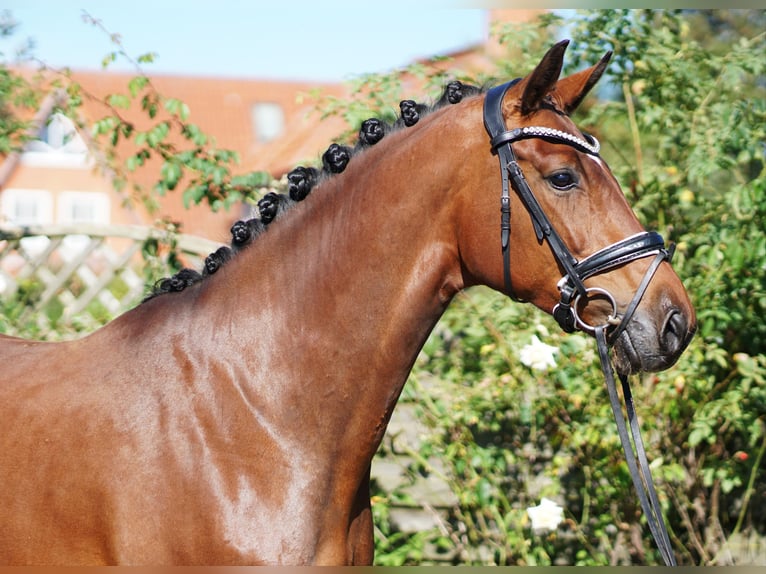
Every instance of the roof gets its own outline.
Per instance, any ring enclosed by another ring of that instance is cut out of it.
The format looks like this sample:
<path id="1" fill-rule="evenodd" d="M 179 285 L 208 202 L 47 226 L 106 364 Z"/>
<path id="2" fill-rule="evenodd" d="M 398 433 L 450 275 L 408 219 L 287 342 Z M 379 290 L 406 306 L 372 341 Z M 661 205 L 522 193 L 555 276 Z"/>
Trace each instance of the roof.
<path id="1" fill-rule="evenodd" d="M 239 151 L 241 158 L 243 171 L 263 170 L 278 174 L 286 170 L 306 154 L 315 154 L 330 143 L 331 138 L 345 128 L 341 121 L 311 122 L 311 129 L 307 129 L 308 124 L 305 120 L 312 112 L 314 107 L 310 99 L 299 97 L 316 88 L 327 94 L 342 96 L 345 91 L 343 85 L 243 79 L 173 76 L 150 76 L 153 85 L 163 97 L 177 98 L 187 104 L 190 110 L 188 121 L 196 125 L 204 132 L 214 136 L 219 147 Z M 284 135 L 269 143 L 258 142 L 254 133 L 253 106 L 260 103 L 276 103 L 283 109 L 285 121 Z M 72 78 L 102 101 L 109 94 L 126 93 L 131 75 L 113 73 L 76 71 Z M 296 126 L 304 126 L 300 149 L 286 150 L 278 155 L 267 153 L 282 138 L 292 134 Z M 92 117 L 98 116 L 97 104 L 85 102 L 85 113 Z M 263 155 L 268 155 L 268 160 L 264 162 Z"/>
<path id="2" fill-rule="evenodd" d="M 236 173 L 267 171 L 277 178 L 297 165 L 317 162 L 328 145 L 349 127 L 341 117 L 322 118 L 316 108 L 316 100 L 308 94 L 314 91 L 341 99 L 348 98 L 350 88 L 343 84 L 237 78 L 196 77 L 148 74 L 153 88 L 165 98 L 175 98 L 185 103 L 190 111 L 188 122 L 198 126 L 203 133 L 214 137 L 217 148 L 237 151 L 241 162 L 232 170 Z M 103 103 L 110 94 L 128 94 L 128 82 L 137 74 L 74 70 L 70 77 L 81 86 L 84 97 L 80 111 L 83 124 L 88 127 L 112 112 Z M 226 241 L 229 225 L 242 215 L 238 212 L 227 214 L 214 214 L 204 205 L 185 210 L 182 205 L 181 194 L 176 191 L 160 199 L 162 214 L 183 223 L 185 232 Z M 448 60 L 430 64 L 441 70 L 457 69 L 471 74 L 484 73 L 491 69 L 491 60 L 497 57 L 498 46 L 489 42 L 450 54 Z M 269 141 L 258 141 L 254 107 L 260 104 L 277 104 L 284 115 L 283 129 L 280 135 Z M 158 179 L 162 162 L 153 159 L 131 175 L 132 181 L 149 191 Z M 150 124 L 136 100 L 128 110 L 116 109 L 120 116 L 140 129 Z M 416 96 L 422 92 L 423 79 L 404 73 L 399 78 L 404 93 Z M 0 164 L 0 193 L 18 165 L 18 157 L 11 155 Z M 536 11 L 494 11 L 493 19 L 527 21 Z M 34 120 L 38 129 L 50 115 L 54 102 L 49 94 Z M 133 142 L 122 142 L 115 151 L 123 161 L 137 150 Z M 177 134 L 169 139 L 175 145 L 188 148 L 189 144 Z M 151 224 L 155 217 L 141 216 L 146 224 Z M 51 81 L 58 72 L 48 70 Z M 21 70 L 28 77 L 37 72 Z"/>

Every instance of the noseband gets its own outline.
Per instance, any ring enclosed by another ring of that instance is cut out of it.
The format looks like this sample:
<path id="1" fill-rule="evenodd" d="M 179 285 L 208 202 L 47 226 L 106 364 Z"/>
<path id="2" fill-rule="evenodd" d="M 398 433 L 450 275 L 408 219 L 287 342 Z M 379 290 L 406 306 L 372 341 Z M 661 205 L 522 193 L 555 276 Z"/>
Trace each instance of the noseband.
<path id="1" fill-rule="evenodd" d="M 597 156 L 600 149 L 598 141 L 589 135 L 581 137 L 548 127 L 529 126 L 507 130 L 502 112 L 503 98 L 510 87 L 517 83 L 518 79 L 488 90 L 484 104 L 484 124 L 489 135 L 492 151 L 499 156 L 502 179 L 501 214 L 501 239 L 505 292 L 513 298 L 510 262 L 511 203 L 510 186 L 514 189 L 531 217 L 538 242 L 546 240 L 564 273 L 558 284 L 560 299 L 551 312 L 565 333 L 579 329 L 594 333 L 613 411 L 631 475 L 653 536 L 667 566 L 676 564 L 647 461 L 627 377 L 620 374 L 635 450 L 630 442 L 615 385 L 609 349 L 625 330 L 657 269 L 663 261 L 672 259 L 674 247 L 666 248 L 663 238 L 657 232 L 641 232 L 614 243 L 580 260 L 574 257 L 554 227 L 525 179 L 512 147 L 513 143 L 524 139 L 539 138 L 555 143 L 567 145 L 590 155 Z M 648 256 L 654 257 L 628 306 L 621 315 L 614 297 L 605 288 L 584 286 L 586 279 Z M 603 325 L 590 325 L 579 316 L 578 305 L 596 297 L 607 298 L 613 310 Z"/>

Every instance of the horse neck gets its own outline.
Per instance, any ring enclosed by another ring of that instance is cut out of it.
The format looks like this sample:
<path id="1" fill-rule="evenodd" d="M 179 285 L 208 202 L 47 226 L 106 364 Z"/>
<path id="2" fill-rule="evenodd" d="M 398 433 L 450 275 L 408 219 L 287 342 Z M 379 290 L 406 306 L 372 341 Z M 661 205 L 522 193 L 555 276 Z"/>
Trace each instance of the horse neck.
<path id="1" fill-rule="evenodd" d="M 463 287 L 455 233 L 456 194 L 461 164 L 455 160 L 449 142 L 460 141 L 459 125 L 442 110 L 424 118 L 421 125 L 390 135 L 380 143 L 354 158 L 344 173 L 324 182 L 304 201 L 278 221 L 224 271 L 227 279 L 208 286 L 220 304 L 211 308 L 211 321 L 235 324 L 243 355 L 260 371 L 252 374 L 252 385 L 273 387 L 278 379 L 285 404 L 271 406 L 283 416 L 299 416 L 304 426 L 317 417 L 315 428 L 335 427 L 338 437 L 346 433 L 365 438 L 364 456 L 371 458 L 382 437 L 391 412 L 422 345 L 454 294 Z M 474 129 L 482 130 L 479 116 Z"/>

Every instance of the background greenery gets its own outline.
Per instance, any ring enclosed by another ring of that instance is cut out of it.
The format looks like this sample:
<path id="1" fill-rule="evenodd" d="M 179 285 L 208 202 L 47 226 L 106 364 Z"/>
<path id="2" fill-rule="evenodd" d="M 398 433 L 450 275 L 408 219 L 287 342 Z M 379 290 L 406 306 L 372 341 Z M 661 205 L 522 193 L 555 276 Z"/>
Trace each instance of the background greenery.
<path id="1" fill-rule="evenodd" d="M 666 372 L 642 376 L 633 382 L 639 414 L 675 550 L 681 564 L 729 564 L 741 559 L 740 543 L 766 536 L 766 483 L 763 458 L 766 447 L 766 249 L 766 141 L 765 16 L 763 11 L 683 11 L 607 10 L 582 12 L 566 23 L 548 14 L 532 25 L 502 27 L 492 31 L 508 50 L 494 74 L 501 81 L 527 73 L 562 31 L 571 39 L 565 73 L 594 62 L 608 49 L 615 51 L 598 98 L 592 97 L 575 119 L 602 141 L 603 152 L 642 222 L 678 245 L 674 265 L 696 305 L 700 331 L 677 365 Z M 530 565 L 567 564 L 658 564 L 660 559 L 648 534 L 621 451 L 592 341 L 581 334 L 564 335 L 542 312 L 506 300 L 485 289 L 474 289 L 457 297 L 427 343 L 405 390 L 405 399 L 414 400 L 429 430 L 409 471 L 412 477 L 438 472 L 449 483 L 458 500 L 438 529 L 411 535 L 395 531 L 388 509 L 401 493 L 375 491 L 377 563 L 391 565 L 421 563 L 428 543 L 462 563 Z M 116 170 L 129 183 L 131 168 L 155 153 L 165 160 L 155 190 L 143 190 L 144 199 L 179 188 L 189 202 L 208 202 L 213 208 L 257 196 L 268 180 L 264 173 L 232 178 L 233 153 L 211 148 L 209 138 L 187 123 L 184 103 L 163 98 L 140 73 L 122 97 L 108 101 L 112 111 L 96 126 L 96 135 L 107 151 L 122 138 L 140 138 L 141 154 Z M 318 98 L 321 114 L 343 114 L 356 126 L 376 109 L 392 110 L 403 97 L 398 75 L 360 77 L 351 102 Z M 35 105 L 35 87 L 0 64 L 0 149 L 7 151 L 20 145 L 22 131 L 5 104 Z M 565 508 L 565 522 L 554 531 L 533 531 L 525 511 L 545 495 Z M 534 335 L 557 348 L 556 368 L 537 372 L 519 362 L 519 353 Z M 119 118 L 120 107 L 139 104 L 152 119 L 163 109 L 172 116 L 140 135 Z M 445 76 L 469 79 L 422 64 L 407 71 L 425 79 L 434 98 Z M 189 149 L 177 149 L 163 144 L 169 128 L 188 135 Z M 72 107 L 78 105 L 79 86 L 63 77 Z M 6 330 L 18 301 L 6 302 L 0 330 Z M 109 58 L 126 56 L 118 46 Z M 5 19 L 0 32 L 13 30 Z M 438 384 L 422 385 L 425 379 L 438 379 Z"/>

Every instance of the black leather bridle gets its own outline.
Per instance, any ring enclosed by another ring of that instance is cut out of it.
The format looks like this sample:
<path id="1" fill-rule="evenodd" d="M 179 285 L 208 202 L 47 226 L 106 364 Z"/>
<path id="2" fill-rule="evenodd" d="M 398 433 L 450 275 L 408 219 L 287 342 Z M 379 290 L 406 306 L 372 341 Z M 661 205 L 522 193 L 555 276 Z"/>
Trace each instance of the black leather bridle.
<path id="1" fill-rule="evenodd" d="M 541 138 L 554 143 L 567 145 L 597 157 L 600 147 L 595 138 L 572 134 L 548 127 L 529 126 L 507 130 L 502 110 L 503 97 L 519 79 L 487 90 L 484 105 L 484 124 L 490 138 L 491 150 L 499 156 L 502 179 L 501 214 L 501 244 L 503 259 L 505 293 L 513 297 L 510 254 L 511 212 L 510 186 L 514 189 L 531 217 L 538 242 L 546 240 L 564 273 L 558 284 L 560 299 L 551 312 L 565 333 L 579 329 L 594 333 L 618 430 L 632 478 L 651 531 L 666 565 L 677 565 L 674 556 L 647 461 L 627 376 L 620 375 L 635 451 L 629 437 L 616 388 L 609 350 L 625 330 L 661 262 L 672 260 L 674 247 L 666 248 L 663 238 L 657 232 L 641 232 L 606 247 L 581 260 L 575 258 L 555 229 L 525 179 L 511 144 L 528 138 Z M 605 289 L 583 285 L 586 279 L 648 256 L 654 256 L 630 303 L 621 315 L 614 297 Z M 590 297 L 606 298 L 612 304 L 612 312 L 603 325 L 590 325 L 579 316 L 578 307 L 582 299 L 585 304 Z"/>

